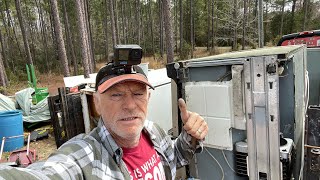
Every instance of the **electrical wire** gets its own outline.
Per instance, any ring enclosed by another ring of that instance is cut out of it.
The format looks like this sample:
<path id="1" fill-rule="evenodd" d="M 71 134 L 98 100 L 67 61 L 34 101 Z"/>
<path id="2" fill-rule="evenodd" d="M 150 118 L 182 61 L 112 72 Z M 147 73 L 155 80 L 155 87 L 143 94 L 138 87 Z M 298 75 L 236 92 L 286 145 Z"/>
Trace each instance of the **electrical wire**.
<path id="1" fill-rule="evenodd" d="M 222 173 L 222 179 L 220 180 L 224 180 L 224 171 L 222 167 L 215 157 L 208 151 L 206 147 L 204 147 L 204 149 L 216 162 L 220 168 Z"/>
<path id="2" fill-rule="evenodd" d="M 225 160 L 230 169 L 235 173 L 236 173 L 234 169 L 232 168 L 227 159 L 223 149 L 221 150 Z"/>

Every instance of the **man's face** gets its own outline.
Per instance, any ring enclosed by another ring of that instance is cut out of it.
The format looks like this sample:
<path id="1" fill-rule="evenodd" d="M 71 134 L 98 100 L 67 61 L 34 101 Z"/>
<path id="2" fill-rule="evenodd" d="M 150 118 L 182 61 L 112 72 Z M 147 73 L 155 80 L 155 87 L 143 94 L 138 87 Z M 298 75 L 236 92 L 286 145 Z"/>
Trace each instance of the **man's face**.
<path id="1" fill-rule="evenodd" d="M 146 85 L 136 82 L 130 82 L 124 82 L 113 86 L 104 93 L 102 94 L 96 93 L 94 97 L 95 97 L 95 105 L 98 112 L 102 117 L 105 125 L 109 132 L 114 136 L 126 139 L 128 139 L 139 136 L 143 127 L 144 122 L 146 118 L 147 112 L 147 107 L 149 99 L 149 92 Z"/>

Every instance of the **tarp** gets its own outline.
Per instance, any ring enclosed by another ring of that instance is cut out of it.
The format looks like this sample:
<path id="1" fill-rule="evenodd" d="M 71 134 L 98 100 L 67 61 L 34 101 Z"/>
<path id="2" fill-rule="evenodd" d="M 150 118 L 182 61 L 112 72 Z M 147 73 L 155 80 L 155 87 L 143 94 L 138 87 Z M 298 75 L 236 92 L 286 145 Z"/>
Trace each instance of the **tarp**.
<path id="1" fill-rule="evenodd" d="M 2 94 L 0 94 L 0 111 L 16 110 L 14 109 L 16 109 L 15 104 L 15 102 L 10 98 Z"/>
<path id="2" fill-rule="evenodd" d="M 35 105 L 32 104 L 32 97 L 31 95 L 36 91 L 32 88 L 27 88 L 16 93 L 15 96 L 17 102 L 23 112 L 23 121 L 26 122 L 31 122 L 29 123 L 44 121 L 50 120 L 50 114 L 48 105 L 47 98 L 46 98 L 39 102 Z"/>
<path id="3" fill-rule="evenodd" d="M 31 95 L 36 91 L 32 88 L 27 88 L 15 93 L 15 97 L 16 101 L 20 107 L 23 113 L 23 121 L 32 123 L 37 122 L 50 120 L 50 112 L 49 110 L 47 98 L 46 98 L 39 102 L 35 105 L 32 104 L 32 97 Z"/>

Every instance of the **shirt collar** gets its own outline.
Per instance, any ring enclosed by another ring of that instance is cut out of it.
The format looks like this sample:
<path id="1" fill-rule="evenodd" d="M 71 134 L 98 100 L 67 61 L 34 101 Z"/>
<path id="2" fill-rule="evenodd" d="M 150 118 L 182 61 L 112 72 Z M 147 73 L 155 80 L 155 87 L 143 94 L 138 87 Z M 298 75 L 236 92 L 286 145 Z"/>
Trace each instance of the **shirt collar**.
<path id="1" fill-rule="evenodd" d="M 101 139 L 101 141 L 104 146 L 107 150 L 112 156 L 113 158 L 116 154 L 118 156 L 122 156 L 122 151 L 121 149 L 116 143 L 107 129 L 104 124 L 102 119 L 101 117 L 98 123 L 98 126 L 97 126 L 99 130 L 98 133 Z"/>

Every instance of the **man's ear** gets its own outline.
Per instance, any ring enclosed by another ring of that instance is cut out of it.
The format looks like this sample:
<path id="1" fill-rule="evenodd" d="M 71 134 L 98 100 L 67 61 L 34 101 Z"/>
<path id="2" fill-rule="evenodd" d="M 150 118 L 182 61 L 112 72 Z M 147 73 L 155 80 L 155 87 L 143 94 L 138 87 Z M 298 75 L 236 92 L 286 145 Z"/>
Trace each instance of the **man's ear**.
<path id="1" fill-rule="evenodd" d="M 100 106 L 100 97 L 98 93 L 99 92 L 95 92 L 93 95 L 93 97 L 95 108 L 98 114 L 101 114 L 100 111 L 101 113 L 100 109 L 101 111 Z"/>

